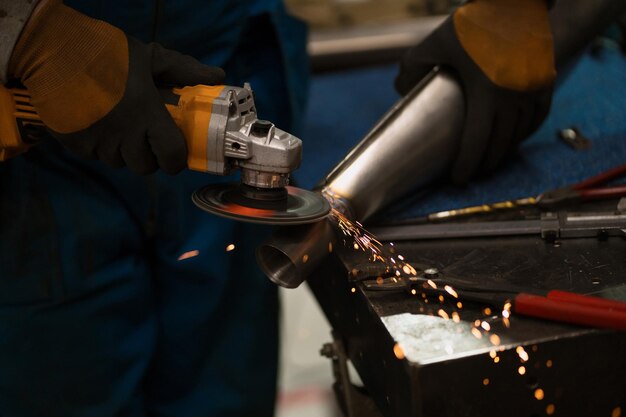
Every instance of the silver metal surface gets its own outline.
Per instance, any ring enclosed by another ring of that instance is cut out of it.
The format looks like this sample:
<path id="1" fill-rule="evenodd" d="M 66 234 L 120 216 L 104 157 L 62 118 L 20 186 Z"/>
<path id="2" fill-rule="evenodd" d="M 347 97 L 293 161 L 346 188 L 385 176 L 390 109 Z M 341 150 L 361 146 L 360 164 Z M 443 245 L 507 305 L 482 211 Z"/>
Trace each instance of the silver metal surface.
<path id="1" fill-rule="evenodd" d="M 289 175 L 285 174 L 277 174 L 247 169 L 243 168 L 241 174 L 241 182 L 248 185 L 260 188 L 281 188 L 287 186 L 289 183 Z"/>
<path id="2" fill-rule="evenodd" d="M 270 122 L 258 119 L 253 95 L 250 85 L 246 83 L 243 87 L 226 86 L 220 96 L 213 101 L 212 114 L 207 135 L 207 145 L 208 169 L 210 173 L 221 175 L 229 175 L 233 169 L 242 168 L 242 183 L 261 188 L 282 188 L 288 184 L 290 173 L 299 167 L 302 155 L 302 140 L 278 128 Z"/>
<path id="3" fill-rule="evenodd" d="M 498 221 L 463 223 L 449 223 L 395 226 L 374 228 L 370 231 L 380 239 L 386 241 L 399 241 L 425 239 L 437 239 L 462 238 L 503 236 L 516 235 L 530 235 L 534 234 L 539 235 L 541 232 L 541 226 L 539 220 L 521 220 L 519 221 Z"/>
<path id="4" fill-rule="evenodd" d="M 397 62 L 405 51 L 410 47 L 417 44 L 444 20 L 446 16 L 441 15 L 417 18 L 404 22 L 394 22 L 394 24 L 377 24 L 353 26 L 348 26 L 336 29 L 320 29 L 312 31 L 310 35 L 307 49 L 310 57 L 312 70 L 316 72 L 325 71 L 334 71 L 368 65 L 378 65 L 390 62 Z"/>
<path id="5" fill-rule="evenodd" d="M 395 226 L 374 228 L 369 231 L 381 240 L 390 241 L 484 237 L 532 235 L 537 235 L 547 239 L 584 238 L 595 238 L 601 236 L 620 236 L 624 235 L 623 231 L 626 227 L 626 215 L 608 212 L 604 213 L 573 213 L 560 212 L 542 214 L 540 219 L 532 220 L 519 220 L 468 222 L 460 223 L 456 222 L 433 224 Z"/>
<path id="6" fill-rule="evenodd" d="M 396 104 L 369 133 L 325 179 L 318 187 L 348 200 L 356 220 L 364 221 L 377 211 L 411 191 L 440 176 L 449 168 L 456 153 L 464 116 L 464 104 L 462 92 L 457 81 L 444 71 L 435 70 Z"/>

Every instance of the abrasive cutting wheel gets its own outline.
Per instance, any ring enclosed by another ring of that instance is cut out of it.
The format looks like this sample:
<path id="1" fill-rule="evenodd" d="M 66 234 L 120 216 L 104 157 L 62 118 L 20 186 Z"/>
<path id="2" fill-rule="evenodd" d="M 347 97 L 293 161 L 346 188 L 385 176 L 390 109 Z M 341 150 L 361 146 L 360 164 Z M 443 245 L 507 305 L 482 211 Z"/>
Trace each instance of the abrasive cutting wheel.
<path id="1" fill-rule="evenodd" d="M 253 187 L 239 183 L 220 183 L 205 186 L 195 191 L 192 196 L 193 202 L 204 211 L 223 217 L 231 219 L 256 223 L 276 225 L 295 225 L 315 222 L 324 218 L 330 212 L 330 206 L 328 202 L 321 194 L 291 186 L 275 189 L 265 189 Z"/>

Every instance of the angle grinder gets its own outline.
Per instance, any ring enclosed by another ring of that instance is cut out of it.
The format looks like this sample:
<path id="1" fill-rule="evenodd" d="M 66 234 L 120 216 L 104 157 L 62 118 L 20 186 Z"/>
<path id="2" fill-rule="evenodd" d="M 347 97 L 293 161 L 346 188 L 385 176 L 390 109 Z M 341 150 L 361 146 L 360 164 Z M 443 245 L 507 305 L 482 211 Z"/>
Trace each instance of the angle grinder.
<path id="1" fill-rule="evenodd" d="M 277 225 L 290 225 L 310 223 L 323 219 L 330 210 L 330 205 L 321 194 L 289 186 L 290 173 L 299 167 L 302 156 L 302 140 L 278 128 L 271 122 L 258 119 L 252 90 L 247 82 L 243 88 L 223 85 L 215 86 L 199 85 L 160 91 L 165 105 L 185 137 L 188 150 L 188 167 L 193 170 L 219 175 L 229 175 L 239 169 L 241 173 L 240 183 L 227 183 L 211 184 L 194 191 L 192 201 L 204 211 L 234 220 Z M 18 88 L 0 87 L 0 162 L 26 150 L 47 136 L 44 126 L 30 102 L 28 91 Z"/>

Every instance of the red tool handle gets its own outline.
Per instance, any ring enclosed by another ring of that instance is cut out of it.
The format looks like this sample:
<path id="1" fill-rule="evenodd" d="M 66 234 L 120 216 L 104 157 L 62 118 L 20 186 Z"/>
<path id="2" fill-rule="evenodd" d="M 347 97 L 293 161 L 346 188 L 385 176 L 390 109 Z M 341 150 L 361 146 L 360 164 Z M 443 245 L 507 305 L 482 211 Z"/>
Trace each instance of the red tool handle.
<path id="1" fill-rule="evenodd" d="M 626 164 L 616 167 L 592 177 L 585 180 L 572 186 L 571 188 L 577 190 L 581 190 L 586 188 L 590 188 L 607 183 L 608 181 L 626 174 Z"/>
<path id="2" fill-rule="evenodd" d="M 583 295 L 566 291 L 558 290 L 551 290 L 546 295 L 547 298 L 551 300 L 582 305 L 592 307 L 603 309 L 626 312 L 626 302 L 601 298 L 599 297 Z"/>
<path id="3" fill-rule="evenodd" d="M 626 312 L 611 310 L 604 308 L 591 307 L 587 305 L 575 304 L 552 300 L 545 297 L 536 295 L 522 293 L 515 296 L 513 308 L 515 313 L 535 317 L 576 324 L 596 327 L 616 329 L 626 331 Z"/>
<path id="4" fill-rule="evenodd" d="M 579 195 L 581 199 L 586 200 L 594 200 L 609 199 L 609 198 L 626 196 L 626 185 L 621 186 L 607 187 L 602 188 L 588 189 L 581 189 L 576 191 Z"/>

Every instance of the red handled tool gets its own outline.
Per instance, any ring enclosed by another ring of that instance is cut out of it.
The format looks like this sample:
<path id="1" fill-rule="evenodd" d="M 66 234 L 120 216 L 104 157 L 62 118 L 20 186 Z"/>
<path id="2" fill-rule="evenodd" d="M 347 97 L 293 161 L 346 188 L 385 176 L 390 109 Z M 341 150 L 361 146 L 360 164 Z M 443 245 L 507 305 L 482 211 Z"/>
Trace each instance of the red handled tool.
<path id="1" fill-rule="evenodd" d="M 365 290 L 388 291 L 408 290 L 411 294 L 422 293 L 449 296 L 451 287 L 459 299 L 484 303 L 496 308 L 502 308 L 509 303 L 507 309 L 517 314 L 538 318 L 564 322 L 573 324 L 626 331 L 626 302 L 585 295 L 559 290 L 539 290 L 522 288 L 510 285 L 488 286 L 452 278 L 428 278 L 424 276 L 414 277 L 393 277 L 380 280 L 367 280 L 363 282 Z"/>
<path id="2" fill-rule="evenodd" d="M 540 208 L 551 208 L 568 204 L 594 200 L 601 200 L 626 196 L 626 185 L 621 185 L 602 187 L 601 186 L 617 178 L 626 177 L 626 164 L 624 164 L 582 181 L 576 184 L 560 188 L 543 193 L 537 198 L 536 203 Z"/>
<path id="3" fill-rule="evenodd" d="M 517 314 L 588 326 L 616 329 L 626 331 L 626 303 L 622 302 L 557 290 L 548 291 L 545 296 L 525 293 L 519 293 L 512 299 L 512 310 Z"/>

